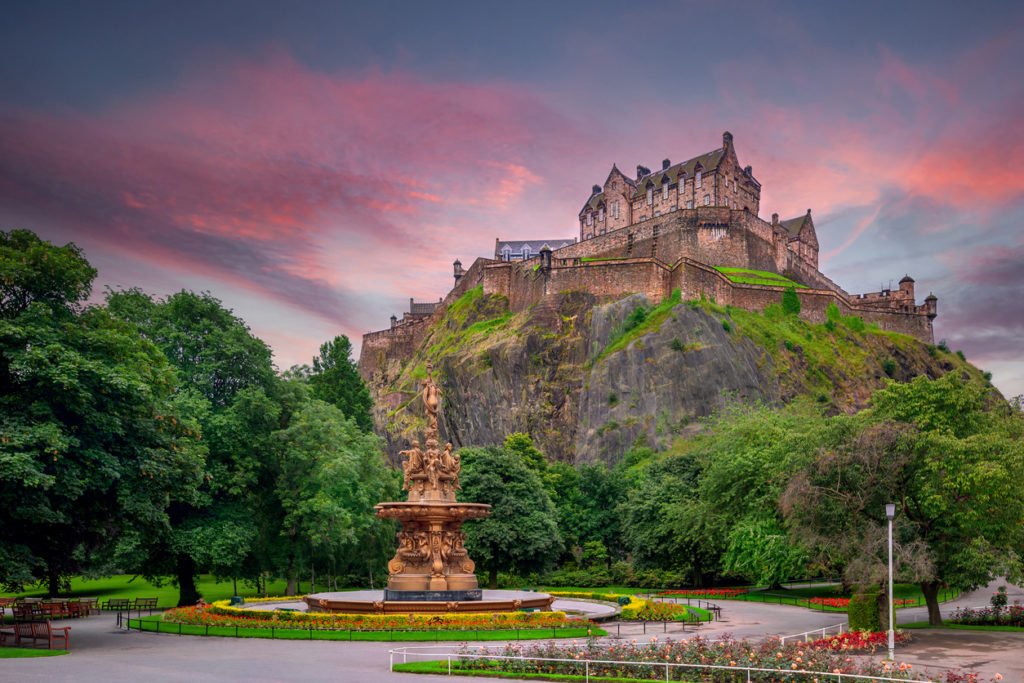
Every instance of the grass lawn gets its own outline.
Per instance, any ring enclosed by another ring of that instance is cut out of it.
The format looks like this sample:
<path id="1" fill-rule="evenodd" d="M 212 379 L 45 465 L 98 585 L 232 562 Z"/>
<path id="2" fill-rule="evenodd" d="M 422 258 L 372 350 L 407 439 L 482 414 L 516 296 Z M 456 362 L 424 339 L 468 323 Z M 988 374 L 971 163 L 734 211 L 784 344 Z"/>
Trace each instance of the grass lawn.
<path id="1" fill-rule="evenodd" d="M 0 647 L 0 658 L 24 658 L 39 657 L 56 656 L 68 654 L 66 650 L 47 650 L 31 648 L 9 647 Z"/>
<path id="2" fill-rule="evenodd" d="M 492 677 L 534 680 L 569 681 L 590 681 L 610 683 L 649 683 L 650 679 L 642 679 L 596 676 L 592 675 L 587 678 L 578 675 L 556 674 L 535 674 L 494 671 L 487 671 L 459 668 L 459 662 L 453 660 L 450 671 L 451 675 Z M 450 672 L 447 659 L 438 661 L 414 662 L 394 664 L 393 671 L 400 672 L 426 674 L 441 674 L 446 675 Z"/>
<path id="3" fill-rule="evenodd" d="M 958 624 L 947 621 L 941 626 L 932 626 L 926 621 L 903 624 L 898 624 L 898 628 L 903 629 L 947 629 L 968 630 L 991 631 L 1004 631 L 1019 632 L 1024 631 L 1024 627 L 1008 626 L 1000 625 L 996 626 L 978 625 Z"/>
<path id="4" fill-rule="evenodd" d="M 282 628 L 240 627 L 178 624 L 161 621 L 159 616 L 130 619 L 130 627 L 147 631 L 174 634 L 207 636 L 303 640 L 384 641 L 402 641 L 415 642 L 515 640 L 587 638 L 587 628 L 478 630 L 460 631 L 433 630 L 429 631 L 390 631 L 326 630 Z M 608 635 L 603 629 L 592 628 L 592 636 Z"/>
<path id="5" fill-rule="evenodd" d="M 178 601 L 178 589 L 168 583 L 158 588 L 142 578 L 129 575 L 115 576 L 93 579 L 78 577 L 72 578 L 70 591 L 60 593 L 60 597 L 95 597 L 103 601 L 112 598 L 158 597 L 159 607 L 166 608 L 176 606 Z M 218 600 L 229 599 L 233 594 L 231 581 L 216 582 L 211 575 L 200 575 L 197 579 L 197 588 L 207 602 Z M 46 597 L 46 588 L 36 588 L 23 593 L 0 593 L 0 597 L 22 596 L 27 597 Z M 282 579 L 268 583 L 268 594 L 273 595 L 282 595 L 285 589 L 286 581 Z M 243 597 L 256 597 L 258 592 L 239 581 L 238 585 L 240 593 Z"/>

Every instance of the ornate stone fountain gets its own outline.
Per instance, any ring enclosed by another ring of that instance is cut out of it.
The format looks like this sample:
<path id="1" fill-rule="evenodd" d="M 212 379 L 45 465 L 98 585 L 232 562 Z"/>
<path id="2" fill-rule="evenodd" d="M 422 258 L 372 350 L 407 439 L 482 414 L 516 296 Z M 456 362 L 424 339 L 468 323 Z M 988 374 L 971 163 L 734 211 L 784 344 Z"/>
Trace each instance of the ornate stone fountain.
<path id="1" fill-rule="evenodd" d="M 310 611 L 345 613 L 368 613 L 507 612 L 522 609 L 550 609 L 553 597 L 532 591 L 480 590 L 474 570 L 475 566 L 464 546 L 465 536 L 461 528 L 465 521 L 486 518 L 492 509 L 486 504 L 457 502 L 455 492 L 459 490 L 460 456 L 452 453 L 452 443 L 440 448 L 437 421 L 440 393 L 432 377 L 432 368 L 429 364 L 421 393 L 428 421 L 423 448 L 414 440 L 412 448 L 400 453 L 404 475 L 403 489 L 408 491 L 407 501 L 378 503 L 375 507 L 377 517 L 397 519 L 403 528 L 398 533 L 399 548 L 388 564 L 389 578 L 387 587 L 383 592 L 370 590 L 323 593 L 305 596 L 304 600 Z"/>
<path id="2" fill-rule="evenodd" d="M 490 506 L 485 504 L 456 502 L 455 491 L 459 490 L 460 456 L 452 453 L 452 443 L 447 443 L 442 450 L 438 440 L 437 413 L 441 396 L 432 376 L 432 366 L 428 364 L 422 392 L 428 424 L 425 433 L 424 450 L 415 440 L 411 449 L 400 452 L 404 474 L 403 489 L 409 491 L 407 501 L 381 503 L 375 506 L 377 517 L 397 519 L 403 527 L 398 534 L 399 546 L 393 559 L 388 563 L 389 579 L 384 600 L 481 600 L 482 596 L 474 570 L 474 562 L 470 559 L 464 546 L 465 535 L 462 528 L 464 521 L 485 518 L 490 514 Z"/>

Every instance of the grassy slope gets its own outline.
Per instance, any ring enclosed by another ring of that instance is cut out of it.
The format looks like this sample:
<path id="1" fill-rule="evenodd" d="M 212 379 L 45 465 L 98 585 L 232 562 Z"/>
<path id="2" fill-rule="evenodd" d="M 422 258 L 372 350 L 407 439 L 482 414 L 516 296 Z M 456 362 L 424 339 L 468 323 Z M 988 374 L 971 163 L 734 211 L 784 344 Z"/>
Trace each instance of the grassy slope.
<path id="1" fill-rule="evenodd" d="M 94 597 L 104 600 L 115 598 L 158 597 L 159 607 L 171 607 L 176 605 L 178 600 L 178 589 L 170 584 L 157 587 L 140 577 L 133 577 L 129 575 L 116 576 L 94 579 L 76 577 L 71 580 L 71 591 L 61 593 L 61 597 Z M 230 598 L 233 594 L 231 581 L 217 582 L 211 575 L 200 575 L 197 579 L 197 586 L 204 599 L 208 602 Z M 22 593 L 0 593 L 0 597 L 20 596 L 29 597 L 46 597 L 45 589 L 39 588 Z M 286 583 L 284 579 L 267 583 L 269 595 L 283 595 Z M 244 597 L 257 597 L 257 592 L 240 581 L 238 585 L 240 594 Z"/>

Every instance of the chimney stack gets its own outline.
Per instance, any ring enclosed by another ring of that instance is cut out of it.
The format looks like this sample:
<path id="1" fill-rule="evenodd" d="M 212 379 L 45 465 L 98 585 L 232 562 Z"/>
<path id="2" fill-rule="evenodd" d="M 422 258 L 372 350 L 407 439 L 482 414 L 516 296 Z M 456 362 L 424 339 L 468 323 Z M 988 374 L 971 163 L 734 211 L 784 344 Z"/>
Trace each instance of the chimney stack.
<path id="1" fill-rule="evenodd" d="M 667 158 L 663 160 L 662 164 L 662 170 L 667 170 L 671 165 L 670 159 L 667 159 Z"/>
<path id="2" fill-rule="evenodd" d="M 732 146 L 733 142 L 733 137 L 731 133 L 727 131 L 723 132 L 723 149 L 727 149 Z"/>
<path id="3" fill-rule="evenodd" d="M 597 194 L 601 193 L 602 189 L 600 185 L 593 185 L 592 188 L 592 194 L 596 195 Z"/>

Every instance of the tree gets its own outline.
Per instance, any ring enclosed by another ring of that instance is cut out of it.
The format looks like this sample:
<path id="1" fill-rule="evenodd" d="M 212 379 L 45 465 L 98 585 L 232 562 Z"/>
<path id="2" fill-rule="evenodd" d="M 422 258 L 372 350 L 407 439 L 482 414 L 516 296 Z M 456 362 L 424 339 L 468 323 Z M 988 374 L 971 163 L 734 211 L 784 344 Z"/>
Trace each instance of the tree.
<path id="1" fill-rule="evenodd" d="M 791 285 L 784 290 L 781 301 L 782 310 L 787 315 L 798 315 L 801 310 L 801 303 L 794 286 Z"/>
<path id="2" fill-rule="evenodd" d="M 275 473 L 269 451 L 271 433 L 287 424 L 289 416 L 288 403 L 297 401 L 282 394 L 284 384 L 275 376 L 269 347 L 250 333 L 249 327 L 209 293 L 177 292 L 160 301 L 136 289 L 107 292 L 108 307 L 119 316 L 138 325 L 146 337 L 162 350 L 176 370 L 182 392 L 189 395 L 187 403 L 201 429 L 208 452 L 208 478 L 197 500 L 171 507 L 172 532 L 160 549 L 146 557 L 140 568 L 149 579 L 171 574 L 179 586 L 179 605 L 193 604 L 199 597 L 194 578 L 206 560 L 220 570 L 260 572 L 270 564 L 281 513 L 275 506 L 273 491 Z M 236 539 L 256 537 L 255 546 L 246 551 L 243 543 L 206 545 L 215 539 L 197 531 L 207 520 L 234 520 L 231 532 Z"/>
<path id="3" fill-rule="evenodd" d="M 363 432 L 335 406 L 313 399 L 302 405 L 294 414 L 288 427 L 275 433 L 279 470 L 275 490 L 284 514 L 281 523 L 281 534 L 287 544 L 287 595 L 295 595 L 296 568 L 303 557 L 311 564 L 316 559 L 333 568 L 354 566 L 372 573 L 374 561 L 382 566 L 385 561 L 381 536 L 394 534 L 393 523 L 376 519 L 373 507 L 388 494 L 397 495 L 396 477 L 386 469 L 378 437 Z"/>
<path id="4" fill-rule="evenodd" d="M 334 405 L 354 421 L 363 432 L 368 433 L 372 431 L 372 419 L 370 413 L 372 401 L 369 391 L 359 374 L 356 364 L 351 360 L 351 344 L 347 336 L 341 335 L 321 345 L 319 355 L 313 359 L 313 367 L 308 376 L 314 397 Z"/>
<path id="5" fill-rule="evenodd" d="M 488 574 L 488 587 L 496 588 L 498 571 L 526 572 L 546 570 L 562 552 L 562 541 L 558 529 L 556 511 L 536 472 L 529 468 L 518 454 L 504 447 L 461 448 L 462 469 L 462 499 L 492 505 L 491 515 L 487 519 L 467 523 L 464 528 L 467 535 L 466 545 L 471 557 L 481 564 Z"/>
<path id="6" fill-rule="evenodd" d="M 112 554 L 117 540 L 134 538 L 140 548 L 164 536 L 169 527 L 168 504 L 193 501 L 203 472 L 203 450 L 195 440 L 196 426 L 178 413 L 173 398 L 175 376 L 162 353 L 132 326 L 99 307 L 83 308 L 95 273 L 75 246 L 56 247 L 26 231 L 0 233 L 0 482 L 0 561 L 3 583 L 12 588 L 45 578 L 51 594 L 56 594 L 71 575 Z"/>
<path id="7" fill-rule="evenodd" d="M 109 307 L 115 314 L 138 325 L 148 338 L 160 348 L 178 372 L 183 386 L 201 393 L 216 408 L 227 405 L 238 391 L 247 387 L 261 387 L 269 394 L 273 394 L 275 379 L 269 347 L 261 340 L 252 335 L 247 325 L 207 291 L 199 294 L 184 290 L 157 301 L 137 288 L 118 291 L 108 291 L 106 299 Z"/>
<path id="8" fill-rule="evenodd" d="M 818 458 L 793 480 L 784 500 L 791 526 L 819 535 L 820 541 L 846 548 L 847 573 L 861 584 L 879 584 L 884 576 L 883 505 L 891 502 L 897 505 L 896 527 L 897 551 L 903 576 L 919 582 L 926 599 L 931 625 L 941 625 L 937 591 L 944 584 L 969 590 L 1001 575 L 1018 578 L 1022 573 L 1020 551 L 1024 537 L 1024 503 L 1018 493 L 1024 485 L 1024 427 L 1020 417 L 989 409 L 986 390 L 949 374 L 938 380 L 919 378 L 905 385 L 891 383 L 873 396 L 873 410 L 851 418 L 832 418 L 853 423 L 856 438 L 823 450 Z"/>

